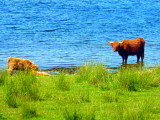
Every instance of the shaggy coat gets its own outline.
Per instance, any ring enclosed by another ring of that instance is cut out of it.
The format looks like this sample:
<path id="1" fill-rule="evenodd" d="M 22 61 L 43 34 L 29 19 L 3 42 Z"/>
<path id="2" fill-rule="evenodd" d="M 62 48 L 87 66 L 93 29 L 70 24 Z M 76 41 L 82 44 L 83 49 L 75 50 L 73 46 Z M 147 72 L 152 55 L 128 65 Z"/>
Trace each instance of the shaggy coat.
<path id="1" fill-rule="evenodd" d="M 145 40 L 142 38 L 137 38 L 135 39 L 127 40 L 123 40 L 116 42 L 109 42 L 113 49 L 113 51 L 116 51 L 114 52 L 118 51 L 119 54 L 122 58 L 122 63 L 127 63 L 128 56 L 131 55 L 136 55 L 137 57 L 137 61 L 138 63 L 141 56 L 141 60 L 143 63 L 144 56 L 144 52 Z"/>
<path id="2" fill-rule="evenodd" d="M 9 57 L 8 60 L 8 72 L 11 76 L 12 75 L 14 70 L 28 71 L 35 72 L 38 70 L 38 66 L 34 64 L 34 63 L 27 59 L 23 59 L 19 58 Z"/>

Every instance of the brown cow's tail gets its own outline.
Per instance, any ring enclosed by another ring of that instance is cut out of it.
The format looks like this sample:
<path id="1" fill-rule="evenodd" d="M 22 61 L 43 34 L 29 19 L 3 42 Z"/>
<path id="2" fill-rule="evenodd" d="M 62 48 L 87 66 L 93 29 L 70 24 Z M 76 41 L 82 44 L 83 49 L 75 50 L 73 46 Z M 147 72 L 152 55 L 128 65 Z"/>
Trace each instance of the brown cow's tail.
<path id="1" fill-rule="evenodd" d="M 141 48 L 139 49 L 141 49 L 141 53 L 143 56 L 144 59 L 144 53 L 145 41 L 143 38 L 139 38 L 141 39 L 140 43 L 141 42 L 140 46 L 141 44 Z"/>
<path id="2" fill-rule="evenodd" d="M 145 45 L 145 40 L 143 38 L 139 38 L 141 39 L 141 45 L 145 46 L 143 45 Z"/>

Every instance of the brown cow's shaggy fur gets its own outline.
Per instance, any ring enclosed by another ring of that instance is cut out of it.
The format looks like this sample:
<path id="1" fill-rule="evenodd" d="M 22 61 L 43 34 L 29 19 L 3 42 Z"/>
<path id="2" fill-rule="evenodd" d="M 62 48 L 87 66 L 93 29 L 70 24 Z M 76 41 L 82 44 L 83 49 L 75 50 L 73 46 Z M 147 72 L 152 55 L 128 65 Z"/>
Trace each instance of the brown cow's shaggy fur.
<path id="1" fill-rule="evenodd" d="M 144 56 L 144 52 L 145 40 L 142 38 L 137 38 L 135 39 L 127 40 L 123 40 L 115 42 L 110 42 L 111 47 L 112 45 L 113 51 L 118 51 L 119 55 L 122 56 L 122 61 L 123 63 L 127 63 L 128 56 L 131 55 L 137 55 L 137 62 L 139 62 L 140 56 L 143 63 Z"/>
<path id="2" fill-rule="evenodd" d="M 23 59 L 19 58 L 9 57 L 8 60 L 8 72 L 11 76 L 12 75 L 14 70 L 29 71 L 34 72 L 32 73 L 36 73 L 37 69 L 38 71 L 38 66 L 34 64 L 34 63 L 27 59 Z"/>

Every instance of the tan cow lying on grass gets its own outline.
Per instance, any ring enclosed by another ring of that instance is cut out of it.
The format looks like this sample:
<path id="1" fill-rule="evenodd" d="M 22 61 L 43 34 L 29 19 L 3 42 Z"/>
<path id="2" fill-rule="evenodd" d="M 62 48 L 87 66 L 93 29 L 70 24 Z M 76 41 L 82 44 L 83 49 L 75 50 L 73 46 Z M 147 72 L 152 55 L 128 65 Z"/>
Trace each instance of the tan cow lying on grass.
<path id="1" fill-rule="evenodd" d="M 14 70 L 29 71 L 31 71 L 33 74 L 38 75 L 50 75 L 48 73 L 42 72 L 38 72 L 38 66 L 34 64 L 34 63 L 27 59 L 23 59 L 19 58 L 9 57 L 8 60 L 8 72 L 11 76 L 12 75 Z"/>

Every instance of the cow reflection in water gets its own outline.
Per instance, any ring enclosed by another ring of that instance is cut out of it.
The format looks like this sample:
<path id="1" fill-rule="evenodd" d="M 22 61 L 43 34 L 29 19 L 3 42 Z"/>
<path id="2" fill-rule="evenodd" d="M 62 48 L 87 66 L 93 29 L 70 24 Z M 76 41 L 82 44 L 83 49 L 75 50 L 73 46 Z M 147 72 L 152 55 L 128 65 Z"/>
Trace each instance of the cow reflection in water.
<path id="1" fill-rule="evenodd" d="M 132 64 L 123 64 L 119 67 L 122 68 L 141 68 L 145 65 L 144 64 L 143 62 L 138 62 L 140 63 Z"/>
<path id="2" fill-rule="evenodd" d="M 115 42 L 109 42 L 113 49 L 113 51 L 116 51 L 114 52 L 118 51 L 119 54 L 122 58 L 122 63 L 128 64 L 127 63 L 128 56 L 132 55 L 136 55 L 137 57 L 137 62 L 139 62 L 140 57 L 142 62 L 143 62 L 144 56 L 144 52 L 145 40 L 142 38 L 137 38 L 135 39 L 127 40 L 123 40 Z"/>

